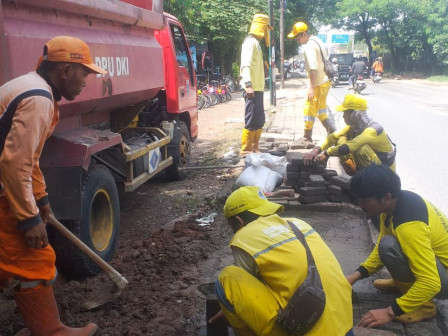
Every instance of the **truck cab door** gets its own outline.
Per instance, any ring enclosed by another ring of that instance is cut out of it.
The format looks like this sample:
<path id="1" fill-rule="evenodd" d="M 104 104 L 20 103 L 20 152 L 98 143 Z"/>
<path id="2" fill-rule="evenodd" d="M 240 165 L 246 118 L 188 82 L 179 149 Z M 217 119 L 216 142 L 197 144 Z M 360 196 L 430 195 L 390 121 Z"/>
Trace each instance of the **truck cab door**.
<path id="1" fill-rule="evenodd" d="M 170 21 L 170 28 L 174 46 L 174 50 L 177 63 L 177 70 L 176 68 L 178 83 L 178 87 L 179 107 L 180 111 L 191 111 L 196 109 L 196 83 L 194 70 L 190 52 L 183 30 L 180 26 Z"/>

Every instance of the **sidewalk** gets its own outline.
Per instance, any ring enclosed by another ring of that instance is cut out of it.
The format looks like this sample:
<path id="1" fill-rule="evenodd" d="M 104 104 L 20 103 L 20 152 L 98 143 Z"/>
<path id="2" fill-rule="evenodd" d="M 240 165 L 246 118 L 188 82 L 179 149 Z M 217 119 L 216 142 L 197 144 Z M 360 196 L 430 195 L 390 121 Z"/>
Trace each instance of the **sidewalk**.
<path id="1" fill-rule="evenodd" d="M 277 106 L 267 109 L 267 121 L 261 139 L 273 138 L 290 143 L 302 137 L 304 128 L 303 113 L 303 107 L 306 97 L 306 91 L 307 79 L 292 78 L 285 81 L 285 89 L 277 89 Z M 356 335 L 369 335 L 426 336 L 439 336 L 448 335 L 448 301 L 437 301 L 438 313 L 435 319 L 428 321 L 406 325 L 393 322 L 382 326 L 378 329 L 371 329 L 357 330 Z M 353 298 L 354 320 L 355 325 L 365 313 L 372 309 L 387 307 L 397 296 L 393 294 L 387 294 L 373 288 L 373 281 L 377 278 L 390 277 L 385 269 L 374 276 L 358 282 L 353 288 Z M 316 144 L 326 136 L 326 131 L 319 120 L 315 121 L 313 132 L 313 140 Z M 328 202 L 305 205 L 315 211 L 332 212 L 337 211 L 333 203 Z M 330 106 L 329 116 L 335 123 L 336 128 L 340 129 L 343 125 L 342 115 L 337 112 L 333 112 L 336 106 Z M 364 217 L 360 208 L 350 204 L 341 205 L 340 211 Z M 336 170 L 340 176 L 347 176 L 340 165 L 338 158 L 330 158 L 327 168 Z M 372 249 L 376 240 L 377 230 L 364 220 L 366 234 L 370 236 L 367 241 L 371 241 Z M 297 202 L 286 202 L 285 207 L 286 211 L 291 212 L 303 210 L 303 205 Z M 338 254 L 334 251 L 340 262 L 343 269 L 347 273 L 348 252 Z M 332 250 L 334 245 L 341 245 L 340 237 L 325 237 Z M 270 95 L 268 90 L 264 97 L 265 107 L 270 106 Z M 350 272 L 356 269 L 357 265 L 350 265 Z M 351 245 L 346 241 L 345 250 Z M 360 233 L 354 232 L 354 237 Z M 391 333 L 383 333 L 387 330 Z M 307 149 L 302 152 L 310 151 Z"/>

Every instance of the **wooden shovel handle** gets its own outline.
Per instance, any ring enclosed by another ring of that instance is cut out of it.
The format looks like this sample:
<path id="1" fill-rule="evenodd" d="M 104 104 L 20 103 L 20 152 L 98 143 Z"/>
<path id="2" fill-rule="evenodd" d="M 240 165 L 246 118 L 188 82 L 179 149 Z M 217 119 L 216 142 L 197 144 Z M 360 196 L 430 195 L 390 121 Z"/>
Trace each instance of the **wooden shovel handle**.
<path id="1" fill-rule="evenodd" d="M 90 248 L 70 231 L 51 214 L 50 213 L 47 223 L 59 231 L 63 235 L 68 239 L 77 247 L 83 252 L 97 265 L 109 276 L 112 281 L 120 290 L 126 287 L 128 281 L 110 265 L 100 257 Z"/>

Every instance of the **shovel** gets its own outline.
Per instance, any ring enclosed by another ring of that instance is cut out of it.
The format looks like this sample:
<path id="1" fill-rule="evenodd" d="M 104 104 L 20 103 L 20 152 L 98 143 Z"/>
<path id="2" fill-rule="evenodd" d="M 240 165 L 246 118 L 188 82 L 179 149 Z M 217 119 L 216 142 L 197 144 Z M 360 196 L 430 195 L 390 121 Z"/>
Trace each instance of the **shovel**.
<path id="1" fill-rule="evenodd" d="M 121 292 L 128 284 L 128 280 L 119 273 L 111 266 L 100 257 L 82 241 L 72 233 L 50 213 L 47 223 L 56 229 L 84 253 L 97 265 L 106 273 L 115 286 L 109 290 L 103 290 L 100 295 L 96 296 L 85 301 L 84 308 L 88 310 L 91 310 L 115 299 L 120 296 Z"/>

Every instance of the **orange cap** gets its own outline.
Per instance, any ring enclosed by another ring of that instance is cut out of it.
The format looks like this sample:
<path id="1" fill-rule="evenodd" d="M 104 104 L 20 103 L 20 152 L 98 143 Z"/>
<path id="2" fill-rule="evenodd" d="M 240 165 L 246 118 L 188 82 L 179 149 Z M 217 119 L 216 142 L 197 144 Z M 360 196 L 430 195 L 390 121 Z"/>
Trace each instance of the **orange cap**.
<path id="1" fill-rule="evenodd" d="M 44 49 L 44 54 L 39 59 L 38 66 L 45 60 L 56 62 L 63 62 L 78 63 L 82 64 L 91 70 L 91 72 L 99 74 L 105 74 L 108 72 L 93 63 L 88 46 L 85 42 L 77 38 L 69 36 L 58 36 L 46 42 Z"/>

